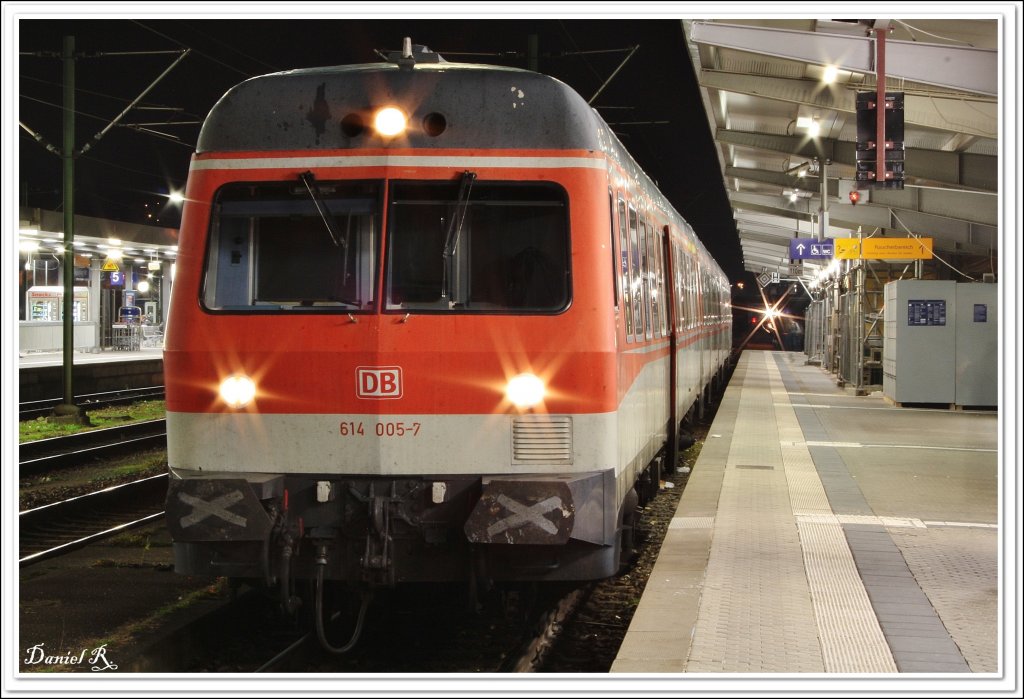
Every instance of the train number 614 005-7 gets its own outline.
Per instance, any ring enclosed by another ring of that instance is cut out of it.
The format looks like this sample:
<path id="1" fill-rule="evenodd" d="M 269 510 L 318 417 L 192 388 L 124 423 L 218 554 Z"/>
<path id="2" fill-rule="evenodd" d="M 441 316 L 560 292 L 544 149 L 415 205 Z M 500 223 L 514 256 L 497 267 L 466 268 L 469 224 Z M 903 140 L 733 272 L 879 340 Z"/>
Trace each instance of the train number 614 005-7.
<path id="1" fill-rule="evenodd" d="M 418 436 L 421 426 L 419 422 L 408 423 L 398 422 L 376 422 L 374 430 L 377 437 L 389 437 Z M 364 436 L 366 432 L 363 422 L 347 421 L 340 422 L 339 432 L 342 437 L 358 436 Z"/>

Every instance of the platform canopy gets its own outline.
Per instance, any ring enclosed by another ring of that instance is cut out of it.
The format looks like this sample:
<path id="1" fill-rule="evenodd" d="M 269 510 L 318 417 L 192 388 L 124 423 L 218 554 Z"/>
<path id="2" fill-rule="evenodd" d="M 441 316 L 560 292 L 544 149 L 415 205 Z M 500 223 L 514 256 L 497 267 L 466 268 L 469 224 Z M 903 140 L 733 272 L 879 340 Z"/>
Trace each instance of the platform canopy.
<path id="1" fill-rule="evenodd" d="M 835 20 L 814 19 L 684 20 L 683 25 L 740 238 L 746 271 L 779 273 L 781 277 L 811 279 L 828 260 L 807 259 L 795 264 L 789 255 L 791 238 L 918 235 L 934 239 L 934 254 L 975 278 L 998 269 L 1000 87 L 999 20 L 951 17 L 947 19 Z M 876 30 L 885 28 L 885 90 L 904 93 L 905 179 L 903 189 L 859 189 L 860 201 L 852 205 L 848 192 L 856 188 L 857 92 L 876 91 Z M 823 163 L 827 182 L 827 226 L 821 225 Z"/>

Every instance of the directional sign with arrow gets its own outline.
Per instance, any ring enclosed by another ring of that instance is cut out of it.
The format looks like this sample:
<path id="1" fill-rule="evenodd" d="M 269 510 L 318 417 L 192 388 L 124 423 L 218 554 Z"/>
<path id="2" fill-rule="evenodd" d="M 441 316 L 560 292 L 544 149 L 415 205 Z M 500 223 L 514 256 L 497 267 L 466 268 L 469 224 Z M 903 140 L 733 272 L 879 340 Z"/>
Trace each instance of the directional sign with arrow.
<path id="1" fill-rule="evenodd" d="M 789 241 L 790 247 L 790 259 L 828 259 L 833 257 L 834 253 L 834 245 L 831 239 L 820 241 L 814 239 L 794 238 Z"/>

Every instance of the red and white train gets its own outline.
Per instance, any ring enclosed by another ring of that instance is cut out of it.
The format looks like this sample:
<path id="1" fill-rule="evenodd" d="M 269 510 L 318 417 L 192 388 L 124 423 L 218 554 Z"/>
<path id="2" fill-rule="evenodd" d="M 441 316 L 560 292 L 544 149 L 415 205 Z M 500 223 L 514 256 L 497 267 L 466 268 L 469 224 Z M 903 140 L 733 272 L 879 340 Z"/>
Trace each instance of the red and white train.
<path id="1" fill-rule="evenodd" d="M 231 89 L 206 118 L 190 168 L 164 356 L 171 483 L 166 507 L 178 572 L 262 579 L 280 588 L 284 606 L 295 608 L 300 581 L 341 582 L 365 589 L 407 581 L 500 581 L 596 579 L 616 573 L 637 503 L 656 492 L 663 455 L 673 453 L 681 420 L 701 402 L 728 362 L 732 337 L 728 281 L 696 236 L 585 100 L 553 77 L 511 68 L 450 63 L 409 43 L 386 63 L 286 71 L 251 79 Z"/>

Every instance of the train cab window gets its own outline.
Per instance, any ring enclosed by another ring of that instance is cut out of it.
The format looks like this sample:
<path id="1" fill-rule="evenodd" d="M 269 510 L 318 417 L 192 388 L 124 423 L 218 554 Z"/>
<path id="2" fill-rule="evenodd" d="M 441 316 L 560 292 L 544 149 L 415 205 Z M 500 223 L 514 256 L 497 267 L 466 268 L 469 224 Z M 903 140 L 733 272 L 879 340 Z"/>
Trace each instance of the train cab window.
<path id="1" fill-rule="evenodd" d="M 395 182 L 391 188 L 387 253 L 386 310 L 465 313 L 484 312 L 549 313 L 563 311 L 569 304 L 571 291 L 567 199 L 562 187 L 548 183 L 480 182 L 470 180 L 471 187 L 459 182 Z"/>
<path id="2" fill-rule="evenodd" d="M 316 198 L 301 181 L 287 182 L 228 184 L 219 191 L 214 202 L 202 304 L 209 310 L 280 312 L 310 311 L 333 312 L 356 312 L 370 310 L 374 304 L 378 224 L 381 206 L 378 182 L 318 182 Z"/>

